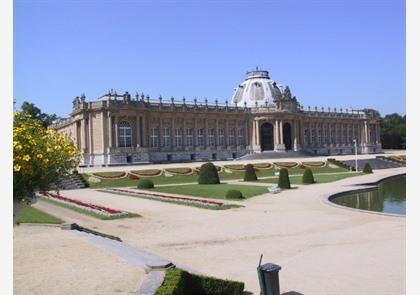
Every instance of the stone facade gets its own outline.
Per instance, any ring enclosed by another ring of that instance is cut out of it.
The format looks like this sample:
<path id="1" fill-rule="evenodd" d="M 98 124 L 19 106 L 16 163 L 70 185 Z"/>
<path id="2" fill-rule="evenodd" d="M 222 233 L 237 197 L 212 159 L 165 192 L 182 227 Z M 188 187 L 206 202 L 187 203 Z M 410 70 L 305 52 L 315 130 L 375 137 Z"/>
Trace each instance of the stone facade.
<path id="1" fill-rule="evenodd" d="M 268 77 L 268 72 L 264 71 L 262 78 L 275 85 L 269 90 L 275 94 L 261 104 L 262 89 L 253 92 L 258 93 L 258 101 L 254 104 L 252 96 L 240 97 L 247 94 L 246 85 L 235 92 L 230 106 L 226 101 L 224 105 L 203 103 L 187 103 L 184 98 L 180 103 L 173 100 L 165 101 L 161 98 L 153 101 L 147 96 L 137 94 L 133 100 L 127 92 L 121 96 L 112 91 L 95 101 L 87 102 L 84 96 L 74 98 L 71 117 L 50 126 L 71 138 L 83 154 L 81 166 L 101 166 L 155 162 L 178 162 L 183 161 L 233 159 L 250 153 L 270 150 L 281 151 L 301 151 L 319 155 L 328 155 L 354 153 L 354 138 L 357 142 L 358 153 L 373 153 L 381 151 L 379 131 L 379 120 L 373 112 L 314 109 L 303 109 L 287 88 L 277 87 Z M 255 78 L 262 79 L 257 70 L 247 73 L 247 81 Z M 241 106 L 237 105 L 240 99 Z"/>

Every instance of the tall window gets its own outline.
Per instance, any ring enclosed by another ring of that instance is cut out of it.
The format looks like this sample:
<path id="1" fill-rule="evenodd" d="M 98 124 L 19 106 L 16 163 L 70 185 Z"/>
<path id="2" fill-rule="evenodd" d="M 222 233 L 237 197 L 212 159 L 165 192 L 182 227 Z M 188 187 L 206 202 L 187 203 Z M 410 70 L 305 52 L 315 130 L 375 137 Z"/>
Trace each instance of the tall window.
<path id="1" fill-rule="evenodd" d="M 321 127 L 319 127 L 318 132 L 318 145 L 321 145 L 322 139 L 321 140 L 322 136 L 322 132 Z"/>
<path id="2" fill-rule="evenodd" d="M 334 144 L 336 143 L 335 138 L 335 125 L 332 125 L 331 130 L 330 128 L 331 134 L 330 139 L 331 137 L 331 143 Z"/>
<path id="3" fill-rule="evenodd" d="M 204 147 L 204 130 L 205 129 L 201 128 L 199 129 L 198 130 L 198 144 L 200 147 Z"/>
<path id="4" fill-rule="evenodd" d="M 182 145 L 182 129 L 178 128 L 175 131 L 175 139 L 176 147 L 181 147 Z"/>
<path id="5" fill-rule="evenodd" d="M 238 130 L 238 144 L 242 146 L 246 145 L 245 144 L 244 135 L 244 130 L 245 129 L 241 128 L 239 129 Z"/>
<path id="6" fill-rule="evenodd" d="M 310 130 L 312 131 L 311 134 L 311 143 L 314 144 L 315 142 L 316 132 L 315 134 L 315 129 Z"/>
<path id="7" fill-rule="evenodd" d="M 209 146 L 215 146 L 215 129 L 211 128 L 208 131 L 208 136 Z"/>
<path id="8" fill-rule="evenodd" d="M 194 146 L 193 133 L 193 129 L 191 128 L 189 128 L 185 131 L 187 131 L 187 145 L 188 147 L 192 147 Z"/>
<path id="9" fill-rule="evenodd" d="M 347 144 L 347 127 L 348 126 L 344 125 L 343 138 L 343 144 Z"/>
<path id="10" fill-rule="evenodd" d="M 166 147 L 170 147 L 171 145 L 171 141 L 170 128 L 164 128 L 164 133 L 163 137 L 164 141 L 164 146 Z"/>
<path id="11" fill-rule="evenodd" d="M 151 146 L 152 148 L 156 148 L 159 147 L 158 134 L 158 129 L 156 128 L 152 128 L 151 131 Z"/>
<path id="12" fill-rule="evenodd" d="M 122 121 L 118 123 L 119 137 L 119 146 L 122 147 L 131 147 L 132 145 L 132 130 L 130 124 L 126 121 Z"/>
<path id="13" fill-rule="evenodd" d="M 305 144 L 309 144 L 310 142 L 310 136 L 309 132 L 310 133 L 308 129 L 305 128 L 304 131 L 304 138 Z"/>
<path id="14" fill-rule="evenodd" d="M 235 144 L 235 130 L 234 128 L 230 128 L 229 131 L 229 144 L 230 146 L 234 146 Z"/>
<path id="15" fill-rule="evenodd" d="M 337 140 L 336 138 L 337 144 L 341 144 L 342 142 L 341 143 L 342 138 L 342 134 L 340 126 L 337 126 Z"/>
<path id="16" fill-rule="evenodd" d="M 328 125 L 325 125 L 324 128 L 324 143 L 329 144 L 330 140 L 329 140 Z"/>
<path id="17" fill-rule="evenodd" d="M 219 144 L 220 146 L 224 146 L 225 144 L 225 132 L 223 131 L 226 131 L 222 128 L 223 129 L 219 129 Z"/>

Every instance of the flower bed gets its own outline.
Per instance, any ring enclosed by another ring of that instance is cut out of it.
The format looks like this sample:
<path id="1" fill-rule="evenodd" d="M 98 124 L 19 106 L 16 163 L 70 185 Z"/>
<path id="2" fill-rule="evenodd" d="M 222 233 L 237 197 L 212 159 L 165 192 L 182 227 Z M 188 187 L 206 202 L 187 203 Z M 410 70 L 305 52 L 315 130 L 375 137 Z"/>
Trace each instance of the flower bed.
<path id="1" fill-rule="evenodd" d="M 244 172 L 245 170 L 245 166 L 241 164 L 237 164 L 239 165 L 224 165 L 224 168 L 232 171 L 239 172 Z"/>
<path id="2" fill-rule="evenodd" d="M 300 164 L 306 167 L 314 168 L 319 167 L 324 167 L 326 164 L 326 162 L 318 161 L 316 162 L 303 162 Z"/>
<path id="3" fill-rule="evenodd" d="M 257 164 L 253 164 L 254 168 L 260 170 L 269 170 L 273 168 L 273 164 L 269 163 L 255 163 Z"/>
<path id="4" fill-rule="evenodd" d="M 163 174 L 163 170 L 159 169 L 151 169 L 147 170 L 137 170 L 129 172 L 131 173 L 138 176 L 143 177 L 155 177 L 160 176 Z"/>
<path id="5" fill-rule="evenodd" d="M 91 173 L 95 176 L 102 179 L 119 179 L 123 178 L 127 176 L 127 173 L 125 172 L 94 172 L 96 173 Z"/>
<path id="6" fill-rule="evenodd" d="M 132 173 L 128 173 L 127 176 L 129 179 L 135 180 L 139 180 L 140 178 L 140 177 Z"/>
<path id="7" fill-rule="evenodd" d="M 215 201 L 211 200 L 201 199 L 192 198 L 177 196 L 171 196 L 162 194 L 140 191 L 129 190 L 123 189 L 114 188 L 112 189 L 107 189 L 110 191 L 118 192 L 122 193 L 129 194 L 141 197 L 142 196 L 149 198 L 161 200 L 168 200 L 186 203 L 191 203 L 200 205 L 209 206 L 220 207 L 224 205 L 224 203 L 222 202 Z"/>
<path id="8" fill-rule="evenodd" d="M 173 176 L 174 175 L 190 175 L 194 172 L 192 168 L 184 167 L 180 168 L 166 168 L 165 171 L 165 175 Z"/>
<path id="9" fill-rule="evenodd" d="M 104 215 L 110 217 L 121 216 L 128 215 L 128 212 L 126 212 L 109 208 L 106 207 L 93 204 L 84 202 L 79 200 L 69 198 L 61 195 L 48 192 L 44 194 L 46 195 L 46 196 L 51 198 L 55 201 L 56 201 L 86 210 L 91 211 L 98 214 Z"/>
<path id="10" fill-rule="evenodd" d="M 275 162 L 274 165 L 278 168 L 293 168 L 299 165 L 298 164 L 297 162 Z"/>

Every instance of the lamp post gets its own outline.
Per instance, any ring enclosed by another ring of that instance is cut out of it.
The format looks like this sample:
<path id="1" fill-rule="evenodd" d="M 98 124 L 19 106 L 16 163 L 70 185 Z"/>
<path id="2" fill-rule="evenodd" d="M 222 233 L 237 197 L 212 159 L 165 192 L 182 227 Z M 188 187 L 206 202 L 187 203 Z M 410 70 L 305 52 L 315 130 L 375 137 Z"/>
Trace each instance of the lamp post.
<path id="1" fill-rule="evenodd" d="M 356 172 L 358 171 L 358 165 L 357 150 L 357 140 L 355 139 L 353 139 L 353 141 L 355 149 L 355 158 Z"/>

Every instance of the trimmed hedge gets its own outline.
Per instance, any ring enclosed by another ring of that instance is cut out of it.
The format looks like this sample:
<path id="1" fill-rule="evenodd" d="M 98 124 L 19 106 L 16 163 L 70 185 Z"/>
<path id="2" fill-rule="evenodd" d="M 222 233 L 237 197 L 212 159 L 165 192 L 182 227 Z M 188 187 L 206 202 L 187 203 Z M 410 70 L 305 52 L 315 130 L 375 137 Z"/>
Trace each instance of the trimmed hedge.
<path id="1" fill-rule="evenodd" d="M 369 163 L 365 163 L 363 170 L 363 174 L 364 173 L 368 174 L 373 173 L 371 166 Z"/>
<path id="2" fill-rule="evenodd" d="M 302 178 L 302 183 L 307 184 L 311 184 L 315 183 L 312 171 L 310 168 L 306 168 L 304 172 Z"/>
<path id="3" fill-rule="evenodd" d="M 258 181 L 257 176 L 255 172 L 254 166 L 251 164 L 247 164 L 245 167 L 244 181 Z"/>
<path id="4" fill-rule="evenodd" d="M 290 189 L 291 187 L 290 185 L 290 181 L 288 173 L 288 169 L 286 168 L 281 168 L 279 174 L 278 187 L 284 189 Z"/>
<path id="5" fill-rule="evenodd" d="M 238 295 L 242 294 L 244 287 L 244 282 L 239 282 L 195 275 L 182 270 L 174 268 L 176 269 L 170 269 L 166 272 L 163 284 L 158 289 L 154 295 Z"/>
<path id="6" fill-rule="evenodd" d="M 147 189 L 154 188 L 154 182 L 149 179 L 140 179 L 137 186 L 140 189 Z"/>
<path id="7" fill-rule="evenodd" d="M 242 193 L 238 190 L 228 190 L 226 193 L 225 198 L 228 199 L 244 199 L 244 197 Z"/>
<path id="8" fill-rule="evenodd" d="M 209 162 L 204 164 L 200 167 L 200 173 L 198 181 L 199 184 L 220 184 L 220 181 L 217 169 L 213 163 Z"/>

